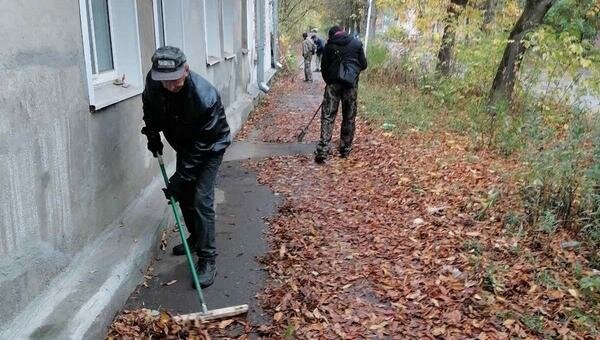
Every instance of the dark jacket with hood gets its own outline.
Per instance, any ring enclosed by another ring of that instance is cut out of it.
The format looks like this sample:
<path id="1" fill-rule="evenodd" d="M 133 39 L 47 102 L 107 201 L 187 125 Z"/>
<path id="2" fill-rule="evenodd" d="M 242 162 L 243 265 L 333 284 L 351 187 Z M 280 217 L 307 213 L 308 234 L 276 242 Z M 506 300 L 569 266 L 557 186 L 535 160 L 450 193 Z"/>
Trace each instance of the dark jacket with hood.
<path id="1" fill-rule="evenodd" d="M 198 166 L 202 164 L 205 156 L 222 154 L 231 143 L 230 130 L 219 94 L 215 87 L 202 77 L 191 71 L 186 79 L 184 87 L 177 93 L 171 93 L 164 88 L 159 81 L 152 80 L 149 73 L 146 79 L 146 86 L 142 96 L 144 119 L 146 125 L 145 132 L 148 136 L 158 136 L 158 132 L 162 131 L 167 140 L 177 153 L 177 172 L 184 180 L 196 180 L 198 171 Z"/>
<path id="2" fill-rule="evenodd" d="M 317 56 L 321 56 L 323 52 L 324 46 L 322 39 L 315 35 L 313 38 L 313 42 L 315 43 L 316 47 L 316 54 Z"/>
<path id="3" fill-rule="evenodd" d="M 340 31 L 330 36 L 324 48 L 321 64 L 321 70 L 323 78 L 327 84 L 340 83 L 338 79 L 340 61 L 336 51 L 339 51 L 339 55 L 344 62 L 352 64 L 356 66 L 356 71 L 359 73 L 367 68 L 367 62 L 364 51 L 363 46 L 361 41 L 350 36 L 345 31 Z"/>

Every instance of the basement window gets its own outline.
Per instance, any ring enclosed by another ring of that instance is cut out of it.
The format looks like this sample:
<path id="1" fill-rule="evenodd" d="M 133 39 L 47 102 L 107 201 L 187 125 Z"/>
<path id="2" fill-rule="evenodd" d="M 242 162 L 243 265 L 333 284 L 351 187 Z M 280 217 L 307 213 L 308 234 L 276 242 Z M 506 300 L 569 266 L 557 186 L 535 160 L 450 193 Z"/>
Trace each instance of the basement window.
<path id="1" fill-rule="evenodd" d="M 143 90 L 143 78 L 141 66 L 137 11 L 136 0 L 79 0 L 87 83 L 90 111 L 94 111 L 134 96 L 140 94 Z"/>

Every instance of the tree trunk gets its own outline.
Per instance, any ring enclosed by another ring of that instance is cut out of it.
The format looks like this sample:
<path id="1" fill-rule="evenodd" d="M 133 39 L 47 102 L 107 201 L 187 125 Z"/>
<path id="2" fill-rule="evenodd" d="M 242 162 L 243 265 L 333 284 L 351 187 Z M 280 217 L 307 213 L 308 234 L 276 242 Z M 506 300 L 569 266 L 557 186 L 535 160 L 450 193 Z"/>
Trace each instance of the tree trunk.
<path id="1" fill-rule="evenodd" d="M 487 33 L 488 32 L 490 31 L 490 25 L 494 19 L 496 14 L 498 4 L 498 0 L 486 0 L 483 10 L 484 10 L 484 15 L 481 30 Z"/>
<path id="2" fill-rule="evenodd" d="M 376 24 L 378 12 L 377 10 L 376 1 L 374 0 L 372 1 L 371 16 L 371 20 L 368 24 L 369 26 L 369 30 L 370 38 L 372 41 L 375 36 L 376 30 Z"/>
<path id="3" fill-rule="evenodd" d="M 451 0 L 451 2 L 447 9 L 446 25 L 444 29 L 441 46 L 438 55 L 438 63 L 436 69 L 444 75 L 450 74 L 454 46 L 456 35 L 456 29 L 458 22 L 458 18 L 465 8 L 467 4 L 468 0 Z"/>
<path id="4" fill-rule="evenodd" d="M 518 73 L 526 48 L 522 40 L 526 34 L 540 26 L 546 14 L 554 3 L 554 0 L 528 0 L 521 16 L 515 25 L 508 39 L 508 42 L 493 82 L 489 97 L 489 104 L 494 105 L 503 100 L 510 102 L 512 98 L 517 72 Z"/>

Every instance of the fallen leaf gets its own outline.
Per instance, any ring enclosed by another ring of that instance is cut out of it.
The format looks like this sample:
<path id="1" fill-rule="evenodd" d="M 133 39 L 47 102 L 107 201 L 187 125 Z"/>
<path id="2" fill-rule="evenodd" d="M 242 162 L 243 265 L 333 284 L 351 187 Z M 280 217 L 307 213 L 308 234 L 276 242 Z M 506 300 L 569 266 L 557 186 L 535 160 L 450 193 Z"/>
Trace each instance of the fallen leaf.
<path id="1" fill-rule="evenodd" d="M 235 320 L 233 319 L 227 319 L 229 320 L 224 320 L 219 323 L 218 327 L 221 329 L 223 329 L 227 327 L 232 324 Z"/>

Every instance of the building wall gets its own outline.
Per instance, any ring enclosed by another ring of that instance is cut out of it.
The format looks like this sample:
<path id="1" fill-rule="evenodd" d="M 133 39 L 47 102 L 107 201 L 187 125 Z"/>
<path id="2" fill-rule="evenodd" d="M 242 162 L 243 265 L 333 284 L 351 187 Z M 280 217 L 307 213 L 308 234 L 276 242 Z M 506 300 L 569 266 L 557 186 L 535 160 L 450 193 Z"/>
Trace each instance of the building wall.
<path id="1" fill-rule="evenodd" d="M 135 96 L 90 114 L 89 107 L 79 5 L 78 1 L 68 0 L 39 1 L 33 0 L 8 1 L 0 0 L 3 47 L 0 51 L 0 75 L 5 85 L 0 94 L 0 160 L 4 174 L 0 178 L 0 308 L 0 326 L 11 320 L 15 314 L 44 290 L 50 280 L 72 263 L 82 249 L 96 240 L 101 233 L 121 226 L 120 220 L 126 208 L 134 203 L 144 188 L 150 184 L 159 173 L 154 159 L 146 149 L 146 139 L 139 132 L 142 126 L 141 96 Z M 204 76 L 219 89 L 232 120 L 240 122 L 239 112 L 230 110 L 237 101 L 245 99 L 256 78 L 253 59 L 256 55 L 253 31 L 249 31 L 249 54 L 241 54 L 241 37 L 236 37 L 236 57 L 207 67 L 204 41 L 203 0 L 183 0 L 186 50 L 192 69 Z M 144 76 L 150 67 L 150 58 L 155 48 L 153 5 L 150 0 L 137 0 L 142 67 Z M 249 23 L 253 20 L 253 0 L 248 0 Z M 174 154 L 167 152 L 166 157 L 172 162 Z"/>

